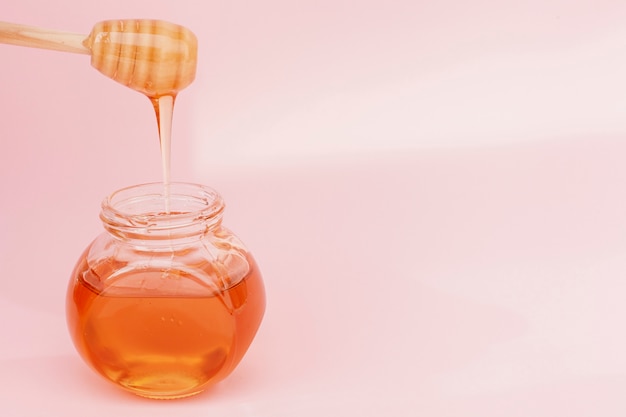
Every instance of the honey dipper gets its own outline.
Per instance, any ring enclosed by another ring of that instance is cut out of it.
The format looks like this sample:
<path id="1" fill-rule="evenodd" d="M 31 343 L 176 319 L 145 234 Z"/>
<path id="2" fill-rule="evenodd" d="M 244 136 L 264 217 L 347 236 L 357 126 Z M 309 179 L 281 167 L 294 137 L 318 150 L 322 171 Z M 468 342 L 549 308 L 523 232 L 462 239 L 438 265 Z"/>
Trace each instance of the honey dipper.
<path id="1" fill-rule="evenodd" d="M 102 21 L 96 24 L 89 35 L 53 31 L 37 27 L 0 22 L 0 43 L 91 55 L 91 65 L 106 76 L 152 98 L 156 98 L 166 95 L 175 96 L 177 92 L 188 86 L 195 78 L 197 55 L 197 40 L 193 32 L 183 26 L 159 20 L 136 19 Z"/>

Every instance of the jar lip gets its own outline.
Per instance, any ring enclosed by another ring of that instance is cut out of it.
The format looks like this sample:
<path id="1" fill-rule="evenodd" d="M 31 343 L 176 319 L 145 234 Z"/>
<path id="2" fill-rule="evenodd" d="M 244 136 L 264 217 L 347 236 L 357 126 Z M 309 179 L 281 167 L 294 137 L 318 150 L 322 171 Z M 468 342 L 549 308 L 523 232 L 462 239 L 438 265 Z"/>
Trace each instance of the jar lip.
<path id="1" fill-rule="evenodd" d="M 101 206 L 101 219 L 110 226 L 123 227 L 144 227 L 174 229 L 195 223 L 202 222 L 216 223 L 220 221 L 224 208 L 224 201 L 218 192 L 207 186 L 195 183 L 181 182 L 171 182 L 167 188 L 162 182 L 154 182 L 129 186 L 115 191 L 103 199 Z M 165 195 L 169 190 L 169 196 Z"/>

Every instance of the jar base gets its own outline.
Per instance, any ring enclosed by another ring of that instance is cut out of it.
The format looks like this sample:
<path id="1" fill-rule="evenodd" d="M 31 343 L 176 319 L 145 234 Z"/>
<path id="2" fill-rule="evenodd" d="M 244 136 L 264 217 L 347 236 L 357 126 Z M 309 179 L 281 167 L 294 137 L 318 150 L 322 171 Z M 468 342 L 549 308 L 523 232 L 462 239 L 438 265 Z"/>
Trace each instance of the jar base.
<path id="1" fill-rule="evenodd" d="M 201 390 L 193 392 L 184 394 L 174 395 L 150 395 L 133 391 L 129 391 L 138 396 L 149 399 L 156 400 L 174 400 L 188 398 L 197 395 L 201 394 L 204 390 Z"/>
<path id="2" fill-rule="evenodd" d="M 206 379 L 198 379 L 191 375 L 179 372 L 165 373 L 161 373 L 140 377 L 135 376 L 131 378 L 119 378 L 114 382 L 131 393 L 147 398 L 156 399 L 175 399 L 189 397 L 201 393 L 207 385 Z"/>

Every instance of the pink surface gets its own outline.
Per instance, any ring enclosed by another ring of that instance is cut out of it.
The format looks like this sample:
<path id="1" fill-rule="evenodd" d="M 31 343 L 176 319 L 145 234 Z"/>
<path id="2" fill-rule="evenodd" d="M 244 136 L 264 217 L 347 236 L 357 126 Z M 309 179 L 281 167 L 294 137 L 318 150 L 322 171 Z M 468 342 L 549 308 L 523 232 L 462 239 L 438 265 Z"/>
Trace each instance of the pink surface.
<path id="1" fill-rule="evenodd" d="M 90 67 L 86 57 L 0 45 L 2 140 L 0 237 L 0 317 L 4 318 L 0 381 L 1 415 L 45 415 L 226 416 L 413 415 L 442 416 L 623 416 L 626 412 L 626 338 L 623 331 L 626 255 L 625 183 L 626 89 L 623 37 L 626 6 L 616 2 L 473 2 L 471 8 L 460 2 L 340 1 L 271 2 L 246 6 L 217 1 L 200 9 L 190 0 L 163 7 L 147 1 L 90 4 L 66 0 L 52 3 L 30 0 L 3 7 L 2 20 L 86 33 L 97 20 L 136 17 L 167 19 L 188 26 L 198 35 L 201 48 L 197 83 L 179 95 L 174 123 L 172 179 L 205 183 L 219 190 L 228 204 L 224 222 L 248 244 L 264 273 L 268 298 L 267 314 L 254 344 L 234 375 L 207 393 L 187 400 L 162 402 L 139 399 L 104 383 L 82 363 L 71 344 L 65 325 L 64 300 L 68 276 L 83 247 L 102 229 L 97 218 L 101 197 L 122 186 L 161 179 L 154 115 L 146 99 L 104 78 Z"/>

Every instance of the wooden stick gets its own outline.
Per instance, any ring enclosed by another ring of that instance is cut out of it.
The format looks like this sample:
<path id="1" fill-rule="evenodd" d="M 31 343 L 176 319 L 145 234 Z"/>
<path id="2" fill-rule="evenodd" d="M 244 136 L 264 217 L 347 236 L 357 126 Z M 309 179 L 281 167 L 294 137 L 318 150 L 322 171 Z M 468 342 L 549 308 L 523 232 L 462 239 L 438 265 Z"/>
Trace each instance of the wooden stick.
<path id="1" fill-rule="evenodd" d="M 87 35 L 48 30 L 38 27 L 22 25 L 0 21 L 0 43 L 59 51 L 83 54 L 91 54 L 91 50 L 82 44 L 87 37 Z"/>

